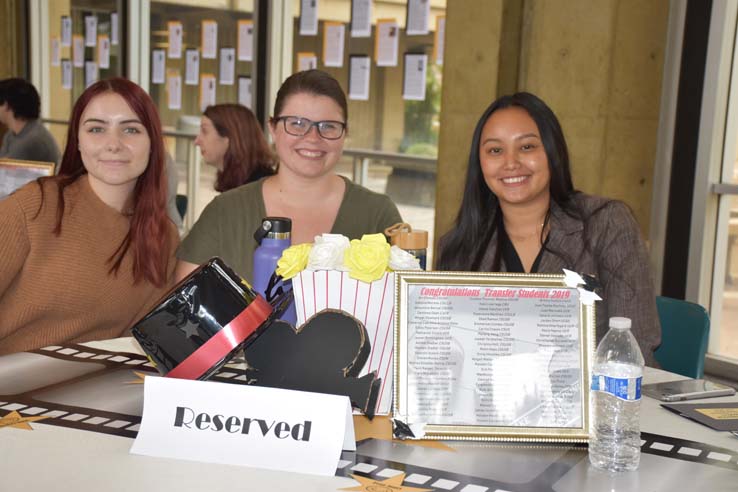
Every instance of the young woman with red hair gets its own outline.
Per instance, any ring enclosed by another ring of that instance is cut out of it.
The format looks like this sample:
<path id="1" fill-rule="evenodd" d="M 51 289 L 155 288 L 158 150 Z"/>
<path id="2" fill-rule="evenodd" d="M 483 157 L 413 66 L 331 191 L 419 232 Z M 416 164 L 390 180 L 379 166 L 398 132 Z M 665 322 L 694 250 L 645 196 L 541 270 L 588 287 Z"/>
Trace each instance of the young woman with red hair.
<path id="1" fill-rule="evenodd" d="M 215 186 L 216 191 L 223 192 L 273 174 L 276 162 L 255 116 L 247 107 L 237 104 L 220 104 L 207 107 L 202 115 L 200 130 L 195 142 L 200 148 L 204 161 L 218 169 Z"/>
<path id="2" fill-rule="evenodd" d="M 93 83 L 78 99 L 72 111 L 66 146 L 57 176 L 40 179 L 25 186 L 0 202 L 0 354 L 31 350 L 50 345 L 118 337 L 148 311 L 173 283 L 174 251 L 178 243 L 177 231 L 166 212 L 165 152 L 158 113 L 152 99 L 139 86 L 121 77 Z"/>

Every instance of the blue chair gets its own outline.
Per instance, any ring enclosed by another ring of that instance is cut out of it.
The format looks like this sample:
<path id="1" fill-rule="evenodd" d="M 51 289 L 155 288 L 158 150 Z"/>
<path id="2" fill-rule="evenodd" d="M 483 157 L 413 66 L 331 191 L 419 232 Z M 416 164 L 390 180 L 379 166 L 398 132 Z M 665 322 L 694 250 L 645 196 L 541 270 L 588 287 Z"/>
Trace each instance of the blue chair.
<path id="1" fill-rule="evenodd" d="M 662 330 L 662 344 L 654 353 L 656 359 L 664 370 L 694 378 L 702 378 L 704 374 L 704 362 L 707 348 L 710 323 L 709 316 L 705 309 L 700 305 L 686 301 L 666 297 L 656 296 L 656 303 Z"/>

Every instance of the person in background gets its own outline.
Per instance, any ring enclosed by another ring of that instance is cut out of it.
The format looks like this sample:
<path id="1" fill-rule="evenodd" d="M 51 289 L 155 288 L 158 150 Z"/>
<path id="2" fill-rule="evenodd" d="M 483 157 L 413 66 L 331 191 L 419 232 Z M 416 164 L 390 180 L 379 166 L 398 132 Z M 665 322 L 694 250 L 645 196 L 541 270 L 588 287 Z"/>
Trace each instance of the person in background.
<path id="1" fill-rule="evenodd" d="M 390 226 L 402 221 L 397 208 L 387 196 L 366 189 L 335 173 L 335 168 L 342 154 L 347 128 L 348 110 L 345 94 L 336 80 L 326 73 L 316 69 L 295 73 L 285 80 L 278 92 L 269 126 L 279 161 L 276 174 L 219 195 L 206 208 L 178 249 L 177 279 L 181 279 L 212 256 L 219 256 L 245 279 L 252 281 L 253 254 L 257 245 L 253 235 L 265 216 L 289 217 L 292 221 L 292 244 L 313 242 L 316 235 L 327 233 L 342 234 L 350 238 L 361 238 L 362 234 L 380 233 Z"/>
<path id="2" fill-rule="evenodd" d="M 206 107 L 202 117 L 199 134 L 195 140 L 195 145 L 199 146 L 204 161 L 218 169 L 215 186 L 215 191 L 224 192 L 242 185 L 274 174 L 275 160 L 257 120 L 251 110 L 239 104 L 220 104 Z"/>
<path id="3" fill-rule="evenodd" d="M 37 349 L 45 346 L 119 337 L 152 308 L 157 301 L 172 286 L 178 233 L 166 213 L 166 179 L 164 169 L 165 152 L 160 121 L 155 104 L 143 89 L 126 79 L 115 78 L 95 83 L 85 90 L 74 105 L 68 129 L 67 142 L 58 174 L 29 183 L 0 202 L 0 354 Z"/>
<path id="4" fill-rule="evenodd" d="M 0 81 L 0 122 L 8 128 L 0 147 L 0 158 L 10 158 L 15 159 L 59 163 L 60 153 L 56 141 L 39 119 L 40 109 L 40 97 L 35 87 L 24 79 L 16 78 L 11 78 Z"/>
<path id="5" fill-rule="evenodd" d="M 472 139 L 464 194 L 454 227 L 440 241 L 436 269 L 442 270 L 544 273 L 563 273 L 562 268 L 595 276 L 601 287 L 598 291 L 604 300 L 597 303 L 597 343 L 606 334 L 610 316 L 629 317 L 633 323 L 632 331 L 639 344 L 647 365 L 658 367 L 653 351 L 660 345 L 661 335 L 646 247 L 637 223 L 627 205 L 619 201 L 584 194 L 574 189 L 570 170 L 567 146 L 558 120 L 550 108 L 533 94 L 523 92 L 499 98 L 488 107 L 478 122 Z"/>

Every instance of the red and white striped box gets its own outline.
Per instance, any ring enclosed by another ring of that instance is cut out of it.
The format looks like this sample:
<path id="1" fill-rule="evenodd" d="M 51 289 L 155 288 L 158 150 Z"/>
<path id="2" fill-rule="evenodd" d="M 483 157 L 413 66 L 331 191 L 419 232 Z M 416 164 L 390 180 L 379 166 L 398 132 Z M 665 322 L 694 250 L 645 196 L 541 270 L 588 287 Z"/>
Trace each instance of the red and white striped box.
<path id="1" fill-rule="evenodd" d="M 292 279 L 298 327 L 315 314 L 325 309 L 337 309 L 347 312 L 363 323 L 367 330 L 371 347 L 370 357 L 359 376 L 375 370 L 382 381 L 375 414 L 384 415 L 390 413 L 392 401 L 394 314 L 394 273 L 388 272 L 376 281 L 369 283 L 350 278 L 348 273 L 335 270 L 322 271 L 303 271 Z"/>

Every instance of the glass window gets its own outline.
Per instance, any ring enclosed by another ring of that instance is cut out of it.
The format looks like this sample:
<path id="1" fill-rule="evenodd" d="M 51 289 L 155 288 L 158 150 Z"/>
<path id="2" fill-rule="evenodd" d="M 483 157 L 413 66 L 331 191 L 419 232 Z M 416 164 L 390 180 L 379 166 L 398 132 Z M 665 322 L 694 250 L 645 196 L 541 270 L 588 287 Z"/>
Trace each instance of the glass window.
<path id="1" fill-rule="evenodd" d="M 316 35 L 300 35 L 300 0 L 293 0 L 293 72 L 305 66 L 307 60 L 314 55 L 315 67 L 328 72 L 336 78 L 348 94 L 350 57 L 358 54 L 370 57 L 369 100 L 348 99 L 349 118 L 344 157 L 337 171 L 375 191 L 388 194 L 397 205 L 403 217 L 414 228 L 429 231 L 429 266 L 432 261 L 432 252 L 434 221 L 436 166 L 442 77 L 442 67 L 436 60 L 436 36 L 437 22 L 445 16 L 446 1 L 432 1 L 428 21 L 429 34 L 408 35 L 405 30 L 407 2 L 372 2 L 371 37 L 351 37 L 351 0 L 339 0 L 318 3 L 318 29 Z M 423 100 L 407 100 L 403 98 L 404 68 L 404 53 L 427 54 L 425 85 L 425 96 Z M 396 20 L 398 28 L 397 66 L 376 66 L 377 31 L 377 20 Z M 341 67 L 325 66 L 324 51 L 326 27 L 339 23 L 345 25 L 344 51 Z"/>
<path id="2" fill-rule="evenodd" d="M 190 226 L 216 194 L 214 187 L 217 170 L 211 166 L 200 166 L 193 144 L 193 138 L 198 132 L 202 110 L 209 104 L 238 103 L 251 107 L 255 96 L 253 83 L 256 35 L 253 1 L 191 1 L 151 1 L 150 14 L 149 92 L 158 107 L 165 133 L 170 132 L 166 140 L 168 150 L 174 160 L 178 176 L 178 195 L 192 195 L 186 191 L 188 181 L 196 181 L 195 200 L 190 199 L 187 208 L 193 208 L 184 226 Z M 171 131 L 183 132 L 191 136 L 171 136 Z M 187 60 L 196 53 L 197 64 Z M 155 53 L 162 57 L 160 63 L 155 60 Z M 182 29 L 175 34 L 174 29 Z"/>
<path id="3" fill-rule="evenodd" d="M 49 60 L 46 61 L 49 75 L 49 85 L 48 114 L 51 119 L 66 122 L 69 118 L 73 103 L 85 89 L 89 82 L 100 79 L 125 75 L 124 67 L 125 63 L 122 54 L 124 44 L 122 22 L 123 2 L 114 0 L 73 0 L 69 2 L 48 1 Z M 50 128 L 61 148 L 66 138 L 66 124 L 51 124 Z M 69 22 L 71 38 L 63 39 L 63 26 Z M 71 64 L 71 79 L 64 80 L 63 74 L 67 64 Z M 75 61 L 75 43 L 81 48 Z M 58 49 L 58 57 L 53 53 Z"/>

